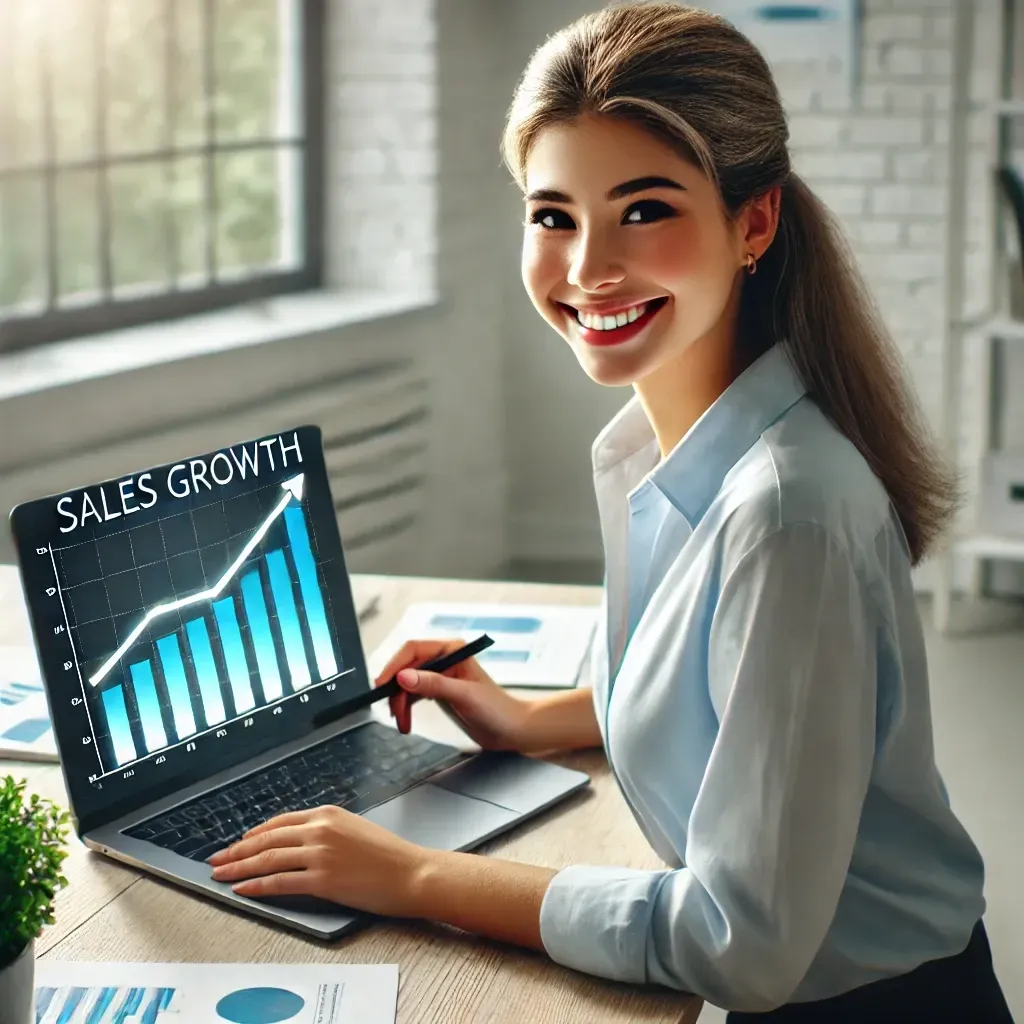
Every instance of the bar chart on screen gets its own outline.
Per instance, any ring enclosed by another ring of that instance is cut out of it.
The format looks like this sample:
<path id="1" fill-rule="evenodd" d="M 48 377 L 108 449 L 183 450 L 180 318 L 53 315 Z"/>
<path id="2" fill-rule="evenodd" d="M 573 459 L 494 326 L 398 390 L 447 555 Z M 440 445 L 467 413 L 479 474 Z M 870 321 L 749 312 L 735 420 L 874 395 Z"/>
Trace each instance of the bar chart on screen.
<path id="1" fill-rule="evenodd" d="M 75 659 L 63 666 L 78 675 L 99 764 L 94 780 L 183 744 L 187 747 L 208 733 L 221 734 L 228 724 L 239 721 L 248 727 L 258 713 L 278 714 L 283 704 L 348 673 L 339 654 L 328 590 L 323 583 L 315 536 L 303 503 L 303 476 L 299 476 L 225 500 L 211 500 L 138 527 L 50 551 Z"/>

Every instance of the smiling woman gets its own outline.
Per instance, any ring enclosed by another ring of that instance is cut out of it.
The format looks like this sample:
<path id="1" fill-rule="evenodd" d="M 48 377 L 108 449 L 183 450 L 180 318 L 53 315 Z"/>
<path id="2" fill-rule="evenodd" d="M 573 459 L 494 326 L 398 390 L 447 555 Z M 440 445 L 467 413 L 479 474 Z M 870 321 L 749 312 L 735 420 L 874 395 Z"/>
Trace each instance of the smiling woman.
<path id="1" fill-rule="evenodd" d="M 538 751 L 601 744 L 633 814 L 666 867 L 655 872 L 577 863 L 557 871 L 417 848 L 338 808 L 319 809 L 270 821 L 216 860 L 216 874 L 252 896 L 306 891 L 380 913 L 429 918 L 542 950 L 561 964 L 604 977 L 689 990 L 730 1011 L 729 1022 L 1010 1022 L 984 932 L 983 859 L 952 808 L 933 754 L 927 660 L 910 571 L 941 531 L 955 502 L 955 491 L 900 374 L 898 361 L 827 212 L 790 168 L 785 116 L 767 64 L 748 40 L 724 20 L 676 3 L 635 3 L 601 9 L 552 36 L 533 56 L 515 93 L 504 135 L 504 156 L 526 197 L 522 277 L 533 304 L 594 380 L 637 392 L 593 445 L 594 476 L 605 546 L 607 616 L 595 652 L 593 687 L 526 704 L 510 696 L 471 660 L 445 676 L 413 669 L 440 651 L 415 641 L 396 653 L 377 682 L 399 673 L 391 710 L 405 732 L 413 699 L 436 698 L 484 748 Z"/>
<path id="2" fill-rule="evenodd" d="M 690 405 L 680 401 L 680 389 L 669 386 L 671 409 L 662 410 L 658 425 L 663 450 L 668 452 L 735 373 L 734 346 L 723 344 L 723 335 L 735 332 L 740 293 L 735 274 L 752 248 L 755 258 L 766 248 L 777 225 L 778 195 L 758 196 L 734 227 L 723 215 L 716 187 L 700 168 L 641 127 L 623 118 L 611 119 L 590 114 L 545 128 L 531 147 L 525 174 L 527 227 L 523 251 L 523 274 L 526 288 L 541 314 L 574 348 L 583 367 L 594 380 L 607 385 L 636 384 L 648 404 L 656 400 L 651 384 L 666 377 L 655 369 L 687 362 L 703 359 L 707 386 Z"/>

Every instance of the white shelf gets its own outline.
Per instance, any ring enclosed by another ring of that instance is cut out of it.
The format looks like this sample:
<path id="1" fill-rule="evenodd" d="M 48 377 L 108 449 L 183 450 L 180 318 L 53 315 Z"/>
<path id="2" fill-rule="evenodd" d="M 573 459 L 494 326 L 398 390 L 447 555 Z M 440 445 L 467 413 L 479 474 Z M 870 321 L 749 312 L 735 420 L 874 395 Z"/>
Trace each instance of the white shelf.
<path id="1" fill-rule="evenodd" d="M 983 324 L 984 333 L 989 337 L 996 337 L 1008 341 L 1024 341 L 1024 320 L 1015 320 L 1007 316 L 997 316 Z"/>
<path id="2" fill-rule="evenodd" d="M 1006 117 L 1019 116 L 1024 115 L 1024 98 L 1019 99 L 1008 99 L 1002 100 L 990 105 L 990 108 L 999 116 Z"/>
<path id="3" fill-rule="evenodd" d="M 997 226 L 1003 197 L 994 174 L 988 175 L 984 220 L 992 228 L 987 246 L 994 263 L 983 314 L 968 315 L 966 260 L 968 231 L 967 200 L 971 186 L 969 157 L 972 151 L 969 116 L 978 113 L 993 119 L 992 129 L 1010 125 L 1009 118 L 1024 117 L 1024 97 L 1012 94 L 1010 17 L 1020 13 L 1020 2 L 994 4 L 1000 23 L 998 54 L 977 60 L 978 10 L 988 7 L 973 0 L 951 0 L 953 19 L 952 46 L 952 81 L 946 175 L 949 191 L 944 252 L 942 403 L 942 430 L 944 442 L 956 453 L 962 419 L 973 414 L 988 432 L 993 405 L 991 388 L 964 389 L 960 363 L 969 335 L 985 342 L 989 351 L 977 352 L 991 372 L 991 349 L 998 339 L 1009 345 L 1024 341 L 1024 316 L 1016 320 L 1006 309 L 1002 275 L 1007 251 Z M 1024 562 L 1024 534 L 1005 536 L 1001 525 L 992 533 L 980 522 L 951 543 L 938 561 L 934 587 L 933 615 L 937 629 L 945 633 L 950 627 L 956 555 L 973 558 L 970 593 L 980 595 L 984 585 L 982 563 L 986 559 Z M 992 169 L 1004 165 L 1008 156 L 1006 131 L 992 131 L 985 147 L 986 166 Z M 991 101 L 973 100 L 972 85 L 978 72 L 991 78 Z M 974 409 L 964 408 L 969 399 Z"/>
<path id="4" fill-rule="evenodd" d="M 1018 537 L 987 534 L 979 534 L 959 540 L 956 545 L 956 550 L 960 553 L 976 557 L 1012 560 L 1024 560 L 1024 535 Z"/>

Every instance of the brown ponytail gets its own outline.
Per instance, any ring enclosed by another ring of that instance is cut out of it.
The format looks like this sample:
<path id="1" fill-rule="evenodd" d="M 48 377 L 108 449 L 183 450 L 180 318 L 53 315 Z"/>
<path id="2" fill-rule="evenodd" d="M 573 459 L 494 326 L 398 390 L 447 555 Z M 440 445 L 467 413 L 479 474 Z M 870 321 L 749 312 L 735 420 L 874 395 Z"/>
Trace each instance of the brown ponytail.
<path id="1" fill-rule="evenodd" d="M 794 172 L 783 183 L 779 234 L 761 261 L 758 274 L 746 280 L 742 316 L 763 328 L 770 323 L 772 340 L 781 341 L 809 392 L 826 415 L 856 446 L 886 490 L 902 524 L 915 564 L 926 552 L 956 508 L 959 495 L 957 478 L 944 464 L 906 384 L 903 365 L 831 213 Z"/>
<path id="2" fill-rule="evenodd" d="M 790 167 L 787 123 L 770 69 L 757 49 L 725 20 L 707 12 L 667 2 L 645 2 L 609 7 L 582 18 L 553 36 L 535 52 L 523 75 L 510 108 L 502 145 L 505 161 L 521 185 L 531 144 L 546 126 L 592 113 L 630 120 L 677 148 L 715 182 L 730 217 L 752 198 L 781 185 L 780 225 L 775 241 L 763 255 L 756 275 L 745 278 L 740 317 L 740 342 L 762 350 L 781 343 L 814 400 L 859 450 L 885 488 L 901 522 L 915 563 L 927 552 L 958 505 L 958 486 L 926 427 L 906 382 L 900 359 L 831 214 Z"/>

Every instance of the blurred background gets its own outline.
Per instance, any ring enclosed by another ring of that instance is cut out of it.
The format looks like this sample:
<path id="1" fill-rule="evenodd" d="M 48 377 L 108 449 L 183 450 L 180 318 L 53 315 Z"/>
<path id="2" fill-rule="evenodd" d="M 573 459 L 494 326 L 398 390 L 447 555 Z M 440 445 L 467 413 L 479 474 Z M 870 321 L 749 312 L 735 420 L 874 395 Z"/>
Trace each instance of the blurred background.
<path id="1" fill-rule="evenodd" d="M 514 85 L 531 51 L 552 31 L 599 5 L 598 0 L 1 0 L 0 5 L 0 506 L 112 477 L 311 421 L 323 427 L 338 517 L 352 569 L 365 572 L 601 582 L 601 546 L 588 457 L 592 439 L 630 394 L 594 385 L 532 308 L 518 278 L 522 201 L 500 161 L 497 142 Z M 706 2 L 749 30 L 775 68 L 789 117 L 794 164 L 838 216 L 901 352 L 922 406 L 959 461 L 971 497 L 948 555 L 923 565 L 916 576 L 930 630 L 938 743 L 990 863 L 996 958 L 1023 1014 L 1024 982 L 1010 978 L 1024 960 L 1024 892 L 1010 865 L 1024 828 L 1021 595 L 1024 587 L 1024 369 L 1014 342 L 1024 340 L 1016 125 L 1024 111 L 1024 18 L 1013 0 L 900 0 L 778 5 Z M 0 563 L 15 557 L 3 530 Z M 992 807 L 975 793 L 1000 794 Z"/>

